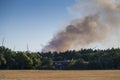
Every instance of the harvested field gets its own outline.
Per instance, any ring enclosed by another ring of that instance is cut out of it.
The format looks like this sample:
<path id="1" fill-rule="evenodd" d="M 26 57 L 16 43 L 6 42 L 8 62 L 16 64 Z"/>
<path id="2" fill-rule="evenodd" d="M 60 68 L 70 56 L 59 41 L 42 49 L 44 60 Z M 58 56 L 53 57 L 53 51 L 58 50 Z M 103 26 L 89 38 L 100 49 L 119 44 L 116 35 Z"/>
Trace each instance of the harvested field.
<path id="1" fill-rule="evenodd" d="M 73 71 L 75 70 L 71 71 L 72 70 L 68 71 L 64 71 L 54 70 L 55 71 L 49 70 L 0 70 L 0 80 L 120 80 L 120 70 L 79 70 Z"/>

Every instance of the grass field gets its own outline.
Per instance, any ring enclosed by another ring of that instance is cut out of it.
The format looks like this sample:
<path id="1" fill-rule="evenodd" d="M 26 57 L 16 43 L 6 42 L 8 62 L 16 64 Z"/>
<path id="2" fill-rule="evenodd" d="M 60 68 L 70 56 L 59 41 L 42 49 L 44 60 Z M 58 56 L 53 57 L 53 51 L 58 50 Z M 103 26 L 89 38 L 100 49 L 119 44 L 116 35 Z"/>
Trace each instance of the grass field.
<path id="1" fill-rule="evenodd" d="M 79 71 L 81 70 L 75 71 L 60 71 L 44 70 L 0 70 L 0 80 L 120 80 L 120 70 L 83 70 Z"/>

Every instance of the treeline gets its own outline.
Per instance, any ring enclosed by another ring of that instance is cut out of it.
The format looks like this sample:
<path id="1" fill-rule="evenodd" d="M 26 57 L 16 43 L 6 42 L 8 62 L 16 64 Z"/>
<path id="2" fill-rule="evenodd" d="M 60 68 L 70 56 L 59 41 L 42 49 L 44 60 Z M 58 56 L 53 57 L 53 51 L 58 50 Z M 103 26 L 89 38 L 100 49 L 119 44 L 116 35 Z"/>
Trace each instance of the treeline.
<path id="1" fill-rule="evenodd" d="M 3 47 L 5 46 L 0 46 L 0 69 L 37 69 L 44 70 L 51 69 L 56 70 L 56 69 L 73 70 L 83 70 L 100 69 L 120 69 L 120 50 L 119 48 L 113 49 L 115 48 L 104 50 L 100 50 L 86 49 L 82 49 L 79 51 L 74 51 L 58 52 L 49 52 L 45 53 L 41 52 L 30 52 L 28 51 L 24 52 L 20 52 L 12 51 L 11 49 L 7 48 Z"/>

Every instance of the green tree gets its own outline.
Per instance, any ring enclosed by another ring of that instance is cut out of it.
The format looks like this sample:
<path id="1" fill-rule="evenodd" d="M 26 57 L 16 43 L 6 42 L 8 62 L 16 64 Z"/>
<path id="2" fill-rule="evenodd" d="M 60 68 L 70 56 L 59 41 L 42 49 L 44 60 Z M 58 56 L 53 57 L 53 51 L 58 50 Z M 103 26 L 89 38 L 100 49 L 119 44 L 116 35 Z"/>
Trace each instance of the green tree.
<path id="1" fill-rule="evenodd" d="M 18 68 L 23 69 L 30 69 L 32 67 L 33 63 L 32 59 L 30 59 L 30 56 L 29 58 L 25 52 L 18 52 L 16 56 L 16 60 L 17 62 Z"/>
<path id="2" fill-rule="evenodd" d="M 33 69 L 39 68 L 41 65 L 41 56 L 39 54 L 35 53 L 31 53 L 27 55 L 32 59 L 33 63 L 32 68 L 33 66 Z"/>
<path id="3" fill-rule="evenodd" d="M 16 63 L 15 62 L 15 57 L 14 59 L 15 53 L 12 51 L 10 50 L 12 49 L 6 48 L 3 46 L 1 46 L 0 49 L 0 53 L 4 55 L 4 57 L 6 60 L 6 65 L 4 67 L 7 69 L 11 69 L 15 68 Z"/>
<path id="4" fill-rule="evenodd" d="M 0 54 L 0 68 L 3 69 L 6 63 L 6 60 L 2 54 Z"/>
<path id="5" fill-rule="evenodd" d="M 42 69 L 54 69 L 53 62 L 52 58 L 44 57 L 42 60 Z"/>
<path id="6" fill-rule="evenodd" d="M 45 66 L 52 66 L 53 64 L 52 58 L 44 57 L 42 61 L 42 65 Z"/>
<path id="7" fill-rule="evenodd" d="M 78 59 L 73 67 L 75 69 L 88 69 L 87 64 L 88 66 L 88 62 L 87 62 L 83 59 L 79 59 L 79 61 Z"/>

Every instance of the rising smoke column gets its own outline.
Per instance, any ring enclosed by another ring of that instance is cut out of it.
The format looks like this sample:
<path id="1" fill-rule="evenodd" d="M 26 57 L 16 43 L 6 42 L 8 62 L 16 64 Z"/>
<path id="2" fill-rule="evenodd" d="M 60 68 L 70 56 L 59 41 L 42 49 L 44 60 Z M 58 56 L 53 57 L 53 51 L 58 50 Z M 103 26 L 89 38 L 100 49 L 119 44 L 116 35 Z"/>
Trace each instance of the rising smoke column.
<path id="1" fill-rule="evenodd" d="M 107 38 L 111 29 L 117 29 L 115 28 L 119 27 L 120 15 L 120 6 L 119 1 L 115 0 L 85 0 L 81 2 L 81 0 L 77 0 L 77 4 L 70 8 L 70 10 L 74 12 L 74 11 L 78 10 L 77 11 L 84 14 L 83 17 L 72 20 L 70 24 L 63 30 L 58 32 L 49 43 L 49 44 L 45 46 L 42 50 L 43 51 L 64 51 L 69 50 L 75 47 L 75 46 L 79 46 L 79 48 L 81 48 L 89 45 L 96 42 L 100 42 Z"/>

